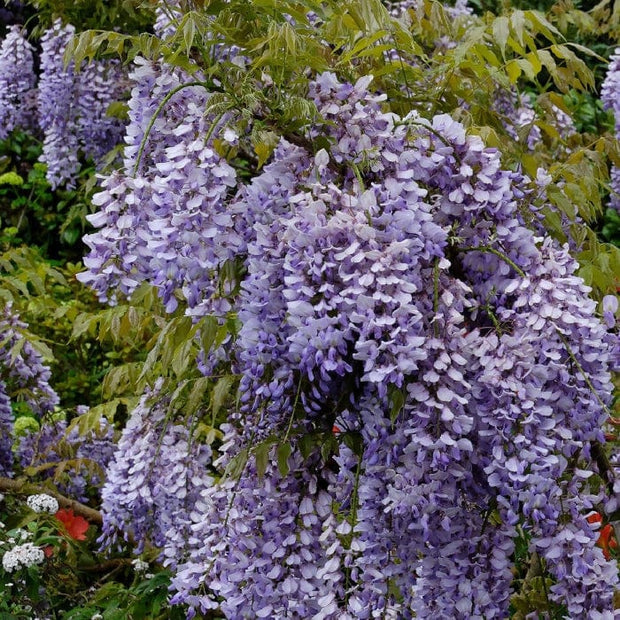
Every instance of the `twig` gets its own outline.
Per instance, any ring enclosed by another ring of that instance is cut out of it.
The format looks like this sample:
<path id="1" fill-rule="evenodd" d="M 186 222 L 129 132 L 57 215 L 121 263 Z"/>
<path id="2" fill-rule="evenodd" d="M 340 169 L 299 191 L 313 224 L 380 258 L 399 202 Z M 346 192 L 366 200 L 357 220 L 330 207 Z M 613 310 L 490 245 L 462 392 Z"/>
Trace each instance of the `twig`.
<path id="1" fill-rule="evenodd" d="M 0 476 L 0 491 L 5 491 L 12 494 L 21 495 L 46 494 L 55 497 L 61 507 L 73 509 L 74 513 L 87 519 L 91 522 L 101 526 L 103 522 L 102 515 L 100 511 L 89 507 L 77 501 L 64 496 L 54 489 L 51 489 L 45 486 L 30 482 L 24 479 L 13 479 Z"/>
<path id="2" fill-rule="evenodd" d="M 113 558 L 102 562 L 98 564 L 86 565 L 78 565 L 79 570 L 89 572 L 105 572 L 113 569 L 117 569 L 123 566 L 128 566 L 132 564 L 133 560 L 130 558 Z"/>

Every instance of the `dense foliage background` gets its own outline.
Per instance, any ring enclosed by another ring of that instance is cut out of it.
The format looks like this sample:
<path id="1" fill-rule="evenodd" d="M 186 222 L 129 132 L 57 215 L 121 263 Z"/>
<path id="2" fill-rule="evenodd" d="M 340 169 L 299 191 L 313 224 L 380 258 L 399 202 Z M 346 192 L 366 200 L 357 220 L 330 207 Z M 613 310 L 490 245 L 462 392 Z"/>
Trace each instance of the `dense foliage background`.
<path id="1" fill-rule="evenodd" d="M 439 2 L 203 0 L 152 0 L 4 2 L 0 12 L 0 554 L 0 617 L 5 618 L 614 618 L 620 609 L 616 533 L 620 516 L 617 294 L 620 289 L 620 8 L 611 2 Z"/>

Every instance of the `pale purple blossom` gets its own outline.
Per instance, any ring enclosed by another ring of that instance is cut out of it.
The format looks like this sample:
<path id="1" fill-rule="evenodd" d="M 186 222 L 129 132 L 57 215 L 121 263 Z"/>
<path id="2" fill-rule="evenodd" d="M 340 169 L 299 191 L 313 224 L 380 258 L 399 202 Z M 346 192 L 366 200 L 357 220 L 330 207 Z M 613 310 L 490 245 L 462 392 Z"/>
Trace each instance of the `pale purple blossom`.
<path id="1" fill-rule="evenodd" d="M 0 139 L 6 139 L 11 130 L 18 129 L 33 131 L 36 127 L 35 122 L 34 96 L 36 79 L 34 70 L 33 47 L 27 40 L 21 27 L 15 25 L 10 28 L 2 42 L 0 49 Z"/>

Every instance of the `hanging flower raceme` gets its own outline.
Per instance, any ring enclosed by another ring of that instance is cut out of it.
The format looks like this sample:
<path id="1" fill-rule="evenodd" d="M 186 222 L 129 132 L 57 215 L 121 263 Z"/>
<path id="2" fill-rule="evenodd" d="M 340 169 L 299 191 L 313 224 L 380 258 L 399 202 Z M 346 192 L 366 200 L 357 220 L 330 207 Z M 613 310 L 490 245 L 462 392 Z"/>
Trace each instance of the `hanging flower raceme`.
<path id="1" fill-rule="evenodd" d="M 601 88 L 601 99 L 605 108 L 613 112 L 615 119 L 615 126 L 616 136 L 620 138 L 620 48 L 617 48 L 612 56 L 611 56 L 607 74 Z M 613 166 L 611 172 L 611 177 L 610 188 L 611 192 L 609 206 L 620 211 L 620 171 L 617 166 Z"/>
<path id="2" fill-rule="evenodd" d="M 64 52 L 75 31 L 74 27 L 70 25 L 64 26 L 58 19 L 50 29 L 46 30 L 41 39 L 42 52 L 40 61 L 41 67 L 38 91 L 39 124 L 45 135 L 41 160 L 47 164 L 46 176 L 53 189 L 66 182 L 73 183 L 79 169 L 78 153 L 79 149 L 76 102 L 77 88 L 77 80 L 73 63 L 65 67 L 64 62 Z"/>
<path id="3" fill-rule="evenodd" d="M 6 392 L 6 386 L 4 382 L 0 381 L 0 475 L 5 476 L 12 476 L 13 456 L 12 450 L 13 442 L 13 416 L 10 399 Z"/>
<path id="4" fill-rule="evenodd" d="M 179 71 L 172 71 L 138 58 L 132 77 L 135 84 L 129 104 L 130 122 L 127 128 L 124 168 L 103 180 L 101 192 L 95 195 L 94 202 L 102 211 L 88 218 L 98 231 L 84 238 L 91 251 L 84 261 L 89 271 L 77 277 L 99 292 L 101 301 L 116 301 L 117 292 L 128 295 L 144 280 L 157 286 L 168 311 L 173 311 L 183 296 L 194 314 L 205 314 L 220 303 L 222 312 L 227 309 L 225 301 L 212 300 L 217 288 L 216 276 L 219 265 L 234 256 L 240 243 L 232 229 L 232 215 L 226 211 L 224 201 L 237 180 L 234 170 L 202 137 L 212 130 L 213 118 L 203 114 L 209 95 L 201 85 L 180 89 L 157 114 L 158 105 L 188 78 Z"/>
<path id="5" fill-rule="evenodd" d="M 52 410 L 59 402 L 58 397 L 49 384 L 50 374 L 49 368 L 44 365 L 41 356 L 22 333 L 27 327 L 13 311 L 11 305 L 7 303 L 0 318 L 0 475 L 12 476 L 13 454 L 13 416 L 10 398 L 17 390 L 34 413 L 41 415 Z"/>
<path id="6" fill-rule="evenodd" d="M 44 133 L 43 152 L 41 159 L 47 166 L 46 177 L 53 189 L 62 186 L 73 188 L 81 165 L 80 156 L 91 158 L 98 164 L 103 156 L 120 141 L 124 127 L 122 122 L 107 115 L 108 106 L 121 98 L 126 87 L 126 82 L 122 68 L 116 61 L 93 61 L 84 64 L 77 70 L 73 62 L 64 63 L 64 54 L 76 30 L 71 24 L 64 25 L 59 19 L 46 31 L 41 39 L 42 50 L 38 94 L 39 124 Z"/>
<path id="7" fill-rule="evenodd" d="M 7 33 L 0 47 L 0 140 L 6 139 L 11 131 L 17 128 L 24 130 L 35 130 L 35 89 L 36 77 L 33 64 L 33 47 L 26 39 L 22 30 L 19 26 L 12 26 Z"/>
<path id="8" fill-rule="evenodd" d="M 168 399 L 161 394 L 161 382 L 144 395 L 131 416 L 118 443 L 118 449 L 108 469 L 107 480 L 102 492 L 104 519 L 102 541 L 107 545 L 116 544 L 119 534 L 127 540 L 132 536 L 137 545 L 136 553 L 140 553 L 147 541 L 161 548 L 164 564 L 174 567 L 184 556 L 186 542 L 190 534 L 189 527 L 192 511 L 204 488 L 209 488 L 213 482 L 208 470 L 211 459 L 210 447 L 201 444 L 193 437 L 186 425 L 172 423 L 167 414 Z"/>

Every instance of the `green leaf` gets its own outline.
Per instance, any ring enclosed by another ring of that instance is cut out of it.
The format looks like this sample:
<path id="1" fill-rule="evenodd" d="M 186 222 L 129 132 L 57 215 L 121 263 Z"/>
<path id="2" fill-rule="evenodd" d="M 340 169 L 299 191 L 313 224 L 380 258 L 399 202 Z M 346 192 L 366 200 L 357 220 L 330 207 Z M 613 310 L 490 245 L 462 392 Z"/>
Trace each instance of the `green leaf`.
<path id="1" fill-rule="evenodd" d="M 292 447 L 290 443 L 282 443 L 278 445 L 277 452 L 277 462 L 279 471 L 282 477 L 286 477 L 289 471 L 288 459 L 290 456 L 292 451 Z"/>
<path id="2" fill-rule="evenodd" d="M 524 44 L 525 16 L 523 10 L 514 10 L 511 15 L 510 18 L 511 25 L 515 35 L 521 46 L 525 45 Z"/>
<path id="3" fill-rule="evenodd" d="M 398 416 L 405 402 L 405 395 L 403 390 L 393 387 L 389 392 L 390 405 L 391 407 L 390 414 L 390 418 L 393 423 Z"/>
<path id="4" fill-rule="evenodd" d="M 327 462 L 333 454 L 338 452 L 338 442 L 336 438 L 332 432 L 327 433 L 323 433 L 322 437 L 323 441 L 321 447 L 321 455 L 324 462 Z"/>
<path id="5" fill-rule="evenodd" d="M 513 59 L 506 64 L 506 72 L 512 84 L 516 84 L 521 74 L 522 70 L 517 60 Z"/>
<path id="6" fill-rule="evenodd" d="M 259 443 L 254 449 L 255 459 L 257 472 L 259 479 L 263 478 L 269 463 L 269 457 L 273 442 L 273 440 L 266 440 Z"/>
<path id="7" fill-rule="evenodd" d="M 214 387 L 211 399 L 211 404 L 212 414 L 214 418 L 227 400 L 231 395 L 231 389 L 236 380 L 236 375 L 225 375 L 219 379 Z"/>
<path id="8" fill-rule="evenodd" d="M 238 454 L 234 456 L 228 464 L 224 473 L 224 479 L 239 479 L 245 468 L 249 457 L 249 452 L 247 448 L 243 448 Z"/>
<path id="9" fill-rule="evenodd" d="M 364 444 L 362 436 L 359 432 L 355 431 L 347 431 L 341 435 L 341 439 L 350 450 L 357 456 L 361 458 L 363 454 L 364 450 Z"/>
<path id="10" fill-rule="evenodd" d="M 215 341 L 219 326 L 217 318 L 209 315 L 202 319 L 199 324 L 199 333 L 203 352 L 208 353 L 211 349 Z"/>
<path id="11" fill-rule="evenodd" d="M 506 44 L 510 33 L 510 25 L 508 17 L 504 16 L 500 16 L 494 20 L 492 26 L 493 36 L 495 41 L 499 47 L 503 58 L 505 59 Z"/>

